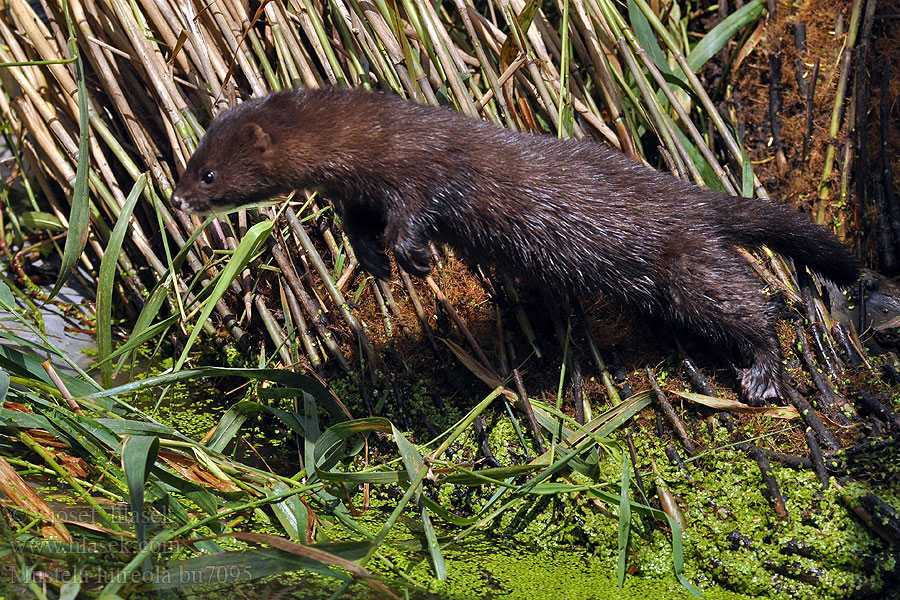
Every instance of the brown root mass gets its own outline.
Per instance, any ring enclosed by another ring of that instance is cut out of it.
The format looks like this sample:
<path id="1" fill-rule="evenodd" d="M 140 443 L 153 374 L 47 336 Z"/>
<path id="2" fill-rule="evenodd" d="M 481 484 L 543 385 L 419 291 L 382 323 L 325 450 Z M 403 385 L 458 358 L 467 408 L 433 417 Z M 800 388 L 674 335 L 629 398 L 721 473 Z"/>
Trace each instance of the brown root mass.
<path id="1" fill-rule="evenodd" d="M 758 45 L 732 76 L 732 88 L 739 130 L 745 131 L 744 140 L 758 176 L 772 194 L 815 215 L 827 149 L 832 144 L 835 148 L 835 166 L 826 183 L 830 198 L 824 203 L 825 223 L 833 223 L 840 236 L 852 240 L 861 257 L 873 267 L 894 270 L 897 266 L 885 264 L 875 239 L 879 215 L 876 209 L 872 181 L 881 176 L 883 151 L 890 157 L 895 183 L 900 169 L 900 132 L 896 126 L 900 119 L 900 23 L 889 2 L 878 2 L 869 38 L 869 45 L 864 66 L 857 64 L 861 47 L 866 40 L 862 17 L 854 49 L 846 93 L 842 103 L 841 126 L 835 139 L 829 139 L 829 130 L 841 71 L 842 53 L 848 42 L 852 3 L 840 0 L 808 0 L 797 3 L 781 0 L 777 4 L 776 16 L 767 23 Z M 773 54 L 781 57 L 781 133 L 787 165 L 779 169 L 775 156 L 769 112 L 770 58 Z M 797 64 L 809 82 L 816 59 L 821 63 L 812 109 L 812 128 L 807 159 L 802 156 L 806 132 L 807 100 L 797 81 Z M 851 179 L 846 200 L 841 200 L 841 173 L 844 148 L 847 143 L 854 144 L 850 168 Z M 882 97 L 886 92 L 888 97 L 889 138 L 883 141 L 880 128 Z M 851 133 L 857 120 L 851 109 L 865 112 L 866 135 Z M 799 24 L 805 25 L 806 37 L 805 51 L 801 53 L 795 46 L 795 32 Z M 861 76 L 868 81 L 868 98 L 861 94 L 853 103 L 854 89 Z M 882 89 L 883 69 L 889 69 L 887 90 Z M 861 188 L 856 182 L 861 179 L 866 183 Z M 865 144 L 864 152 L 857 146 Z"/>

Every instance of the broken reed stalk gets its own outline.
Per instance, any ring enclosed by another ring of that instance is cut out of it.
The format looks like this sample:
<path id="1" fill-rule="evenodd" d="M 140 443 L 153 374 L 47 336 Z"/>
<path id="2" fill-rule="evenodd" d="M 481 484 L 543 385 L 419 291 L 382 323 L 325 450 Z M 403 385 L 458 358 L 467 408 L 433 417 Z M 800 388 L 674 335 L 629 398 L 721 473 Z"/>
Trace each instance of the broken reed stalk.
<path id="1" fill-rule="evenodd" d="M 794 39 L 797 56 L 795 59 L 795 75 L 800 96 L 805 97 L 808 91 L 809 81 L 805 74 L 804 59 L 806 55 L 806 24 L 802 22 L 797 22 L 794 27 Z"/>
<path id="2" fill-rule="evenodd" d="M 813 124 L 813 119 L 814 97 L 818 81 L 820 65 L 820 58 L 816 57 L 806 97 L 806 115 L 805 126 L 802 150 L 802 159 L 805 163 L 809 158 L 809 152 L 810 148 Z"/>
<path id="3" fill-rule="evenodd" d="M 876 2 L 868 2 L 865 9 L 857 47 L 854 74 L 853 103 L 854 108 L 853 133 L 850 137 L 855 151 L 855 170 L 860 174 L 855 181 L 855 190 L 857 198 L 866 198 L 871 189 L 871 177 L 867 176 L 870 166 L 868 130 L 869 124 L 868 119 L 870 107 L 871 85 L 868 69 L 870 57 Z M 848 178 L 843 175 L 849 172 L 849 161 L 845 161 L 845 166 L 842 172 L 842 203 L 845 193 L 845 183 Z M 858 224 L 862 220 L 862 208 L 857 205 L 854 218 Z"/>
<path id="4" fill-rule="evenodd" d="M 655 374 L 650 367 L 646 367 L 645 372 L 653 390 L 658 404 L 670 425 L 673 429 L 680 440 L 685 450 L 690 457 L 696 454 L 696 448 L 693 443 L 682 420 L 677 414 L 657 382 Z"/>
<path id="5" fill-rule="evenodd" d="M 892 225 L 894 243 L 892 253 L 900 246 L 900 204 L 897 198 L 894 185 L 892 159 L 889 141 L 893 124 L 891 120 L 891 102 L 890 85 L 891 64 L 889 59 L 884 61 L 882 72 L 880 91 L 881 96 L 879 109 L 880 113 L 881 161 L 882 166 L 880 186 L 884 191 L 884 201 L 890 218 L 888 222 Z"/>
<path id="6" fill-rule="evenodd" d="M 816 222 L 821 225 L 825 223 L 827 202 L 831 194 L 831 180 L 838 135 L 842 121 L 843 107 L 846 100 L 847 89 L 853 52 L 862 12 L 863 4 L 866 0 L 854 0 L 851 13 L 850 24 L 840 61 L 839 76 L 829 128 L 828 142 L 816 207 Z M 871 3 L 876 0 L 867 0 Z"/>
<path id="7" fill-rule="evenodd" d="M 769 117 L 775 154 L 776 164 L 779 172 L 784 172 L 787 166 L 787 160 L 784 151 L 784 146 L 781 134 L 781 119 L 780 112 L 782 104 L 781 85 L 782 58 L 780 53 L 776 52 L 769 55 Z"/>

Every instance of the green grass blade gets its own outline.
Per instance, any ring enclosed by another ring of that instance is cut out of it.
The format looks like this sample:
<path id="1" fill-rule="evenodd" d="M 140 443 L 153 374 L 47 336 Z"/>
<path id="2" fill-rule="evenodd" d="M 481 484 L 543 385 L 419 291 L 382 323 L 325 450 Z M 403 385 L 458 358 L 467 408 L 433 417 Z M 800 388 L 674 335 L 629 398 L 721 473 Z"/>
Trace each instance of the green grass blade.
<path id="1" fill-rule="evenodd" d="M 755 176 L 751 160 L 743 144 L 741 144 L 740 147 L 742 159 L 741 193 L 743 197 L 749 198 L 753 198 Z"/>
<path id="2" fill-rule="evenodd" d="M 132 334 L 125 343 L 113 350 L 104 358 L 96 363 L 102 366 L 103 362 L 119 357 L 123 360 L 127 359 L 128 354 L 149 340 L 164 335 L 166 330 L 177 323 L 181 316 L 177 314 L 173 314 L 165 319 L 143 329 L 138 334 Z M 117 364 L 116 372 L 121 367 Z M 165 289 L 162 294 L 164 300 L 165 294 Z M 150 302 L 150 301 L 145 304 L 145 309 Z M 155 298 L 151 295 L 151 301 Z"/>
<path id="3" fill-rule="evenodd" d="M 690 138 L 688 138 L 678 127 L 672 127 L 685 149 L 690 159 L 698 169 L 706 186 L 721 193 L 727 193 L 724 187 L 717 177 L 715 172 Z"/>
<path id="4" fill-rule="evenodd" d="M 205 445 L 209 449 L 216 452 L 222 452 L 227 445 L 237 433 L 251 412 L 258 412 L 264 408 L 256 402 L 248 401 L 241 401 L 233 406 L 222 416 L 213 433 Z"/>
<path id="5" fill-rule="evenodd" d="M 79 138 L 77 167 L 70 212 L 68 229 L 58 279 L 50 293 L 48 299 L 55 297 L 73 271 L 87 243 L 90 223 L 90 201 L 88 193 L 89 174 L 89 123 L 87 94 L 83 62 L 73 37 L 69 42 L 70 54 L 75 56 L 75 75 L 77 83 L 79 116 Z"/>
<path id="6" fill-rule="evenodd" d="M 152 436 L 132 436 L 127 438 L 122 449 L 122 460 L 129 491 L 129 500 L 132 513 L 136 537 L 139 544 L 143 546 L 146 541 L 146 527 L 149 520 L 144 507 L 144 487 L 159 451 L 159 438 Z M 145 567 L 149 568 L 149 559 Z"/>
<path id="7" fill-rule="evenodd" d="M 215 304 L 224 294 L 233 280 L 237 278 L 251 259 L 264 244 L 273 227 L 273 223 L 269 221 L 262 221 L 249 229 L 227 264 L 222 270 L 211 294 L 206 300 L 205 306 L 198 317 L 182 352 L 174 368 L 176 371 L 181 369 L 187 359 L 188 355 L 204 324 L 215 308 Z"/>
<path id="8" fill-rule="evenodd" d="M 315 446 L 321 435 L 318 420 L 318 414 L 317 405 L 314 398 L 307 394 L 303 394 L 303 412 L 298 415 L 298 419 L 305 432 L 304 437 L 304 450 L 303 457 L 305 462 L 304 466 L 310 479 L 314 478 L 317 472 L 317 468 L 315 458 Z"/>
<path id="9" fill-rule="evenodd" d="M 226 582 L 244 581 L 301 570 L 343 581 L 352 581 L 351 577 L 344 572 L 320 562 L 270 548 L 263 548 L 250 550 L 227 552 L 199 556 L 170 563 L 167 569 L 161 571 L 156 575 L 152 584 L 154 590 L 163 590 L 181 588 L 186 582 L 219 586 Z M 343 553 L 344 557 L 351 559 L 362 552 L 356 551 L 351 554 Z M 339 551 L 332 551 L 333 554 L 342 555 Z M 355 544 L 364 550 L 366 546 Z M 323 550 L 330 545 L 322 545 Z"/>
<path id="10" fill-rule="evenodd" d="M 19 224 L 23 230 L 42 230 L 50 232 L 63 232 L 67 229 L 56 216 L 52 214 L 40 211 L 26 211 L 19 215 Z"/>
<path id="11" fill-rule="evenodd" d="M 81 582 L 73 582 L 68 582 L 62 583 L 60 587 L 59 600 L 77 600 L 77 598 L 81 589 Z"/>
<path id="12" fill-rule="evenodd" d="M 51 420 L 44 416 L 15 410 L 0 408 L 0 428 L 13 430 L 18 429 L 30 430 L 28 429 L 39 429 L 47 431 L 57 437 L 62 437 L 63 433 L 56 428 Z"/>
<path id="13" fill-rule="evenodd" d="M 299 499 L 298 495 L 294 494 L 272 504 L 271 509 L 291 540 L 306 544 L 306 536 L 309 523 L 309 515 L 305 504 Z M 273 495 L 282 495 L 291 490 L 282 482 L 277 480 L 272 487 Z"/>
<path id="14" fill-rule="evenodd" d="M 627 550 L 630 529 L 631 515 L 631 502 L 629 497 L 630 479 L 630 461 L 626 455 L 623 456 L 621 487 L 619 503 L 618 546 L 617 573 L 618 587 L 623 588 L 626 569 Z"/>
<path id="15" fill-rule="evenodd" d="M 179 321 L 180 315 L 173 315 L 167 319 L 151 326 L 153 320 L 164 303 L 173 284 L 171 274 L 179 269 L 187 256 L 193 244 L 202 233 L 204 228 L 216 217 L 211 214 L 192 234 L 185 242 L 183 246 L 171 261 L 171 270 L 159 278 L 135 323 L 127 342 L 118 348 L 105 358 L 100 358 L 99 363 L 121 356 L 113 372 L 114 376 L 121 370 L 127 359 L 127 354 L 148 340 L 158 335 L 162 336 L 167 328 Z M 164 243 L 166 238 L 162 236 Z M 224 213 L 229 214 L 234 211 Z"/>
<path id="16" fill-rule="evenodd" d="M 683 573 L 683 558 L 682 529 L 675 519 L 663 512 L 670 526 L 672 533 L 672 546 L 673 566 L 677 578 L 684 588 L 689 591 L 692 595 L 703 598 L 703 593 L 689 582 Z"/>
<path id="17" fill-rule="evenodd" d="M 472 486 L 483 485 L 488 482 L 495 484 L 500 481 L 513 477 L 518 477 L 529 474 L 543 467 L 537 464 L 528 464 L 526 465 L 517 465 L 504 467 L 481 469 L 477 471 L 471 471 L 460 468 L 458 472 L 444 476 L 439 478 L 440 483 L 446 484 Z"/>
<path id="18" fill-rule="evenodd" d="M 130 219 L 137 201 L 142 193 L 147 182 L 147 174 L 143 173 L 135 183 L 125 202 L 107 245 L 99 270 L 96 304 L 97 312 L 97 338 L 99 358 L 104 359 L 112 352 L 112 325 L 111 320 L 113 295 L 117 260 L 129 227 Z M 103 386 L 108 388 L 111 384 L 112 365 L 108 362 L 104 362 L 101 366 L 101 373 Z"/>
<path id="19" fill-rule="evenodd" d="M 392 431 L 392 426 L 389 420 L 382 417 L 371 417 L 342 422 L 330 427 L 317 438 L 313 452 L 314 463 L 317 470 L 329 470 L 336 461 L 335 456 L 337 451 L 341 449 L 343 441 L 355 434 L 370 431 L 379 431 L 383 433 L 388 433 Z"/>
<path id="20" fill-rule="evenodd" d="M 199 369 L 188 369 L 147 378 L 104 390 L 83 392 L 82 396 L 93 398 L 100 398 L 130 394 L 154 387 L 202 377 L 217 377 L 232 376 L 255 380 L 264 380 L 301 389 L 316 398 L 319 403 L 335 402 L 334 398 L 328 388 L 316 378 L 305 374 L 278 369 L 232 368 L 219 367 L 207 367 Z M 5 347 L 0 345 L 0 357 Z M 337 412 L 332 414 L 344 415 Z"/>
<path id="21" fill-rule="evenodd" d="M 628 10 L 629 20 L 634 32 L 635 36 L 640 43 L 641 47 L 645 49 L 658 68 L 664 73 L 668 74 L 672 73 L 660 46 L 658 40 L 650 23 L 647 18 L 633 0 L 628 0 Z"/>
<path id="22" fill-rule="evenodd" d="M 321 471 L 317 472 L 317 476 L 324 481 L 338 482 L 357 485 L 367 483 L 374 485 L 394 485 L 401 484 L 405 487 L 408 483 L 408 477 L 406 471 L 377 471 L 355 472 Z"/>
<path id="23" fill-rule="evenodd" d="M 56 389 L 55 385 L 43 368 L 41 359 L 29 353 L 25 353 L 5 345 L 0 344 L 0 368 L 7 370 L 12 374 L 39 382 L 54 390 Z M 73 395 L 85 395 L 93 393 L 97 389 L 90 384 L 75 378 L 65 373 L 59 372 L 59 376 Z"/>
<path id="24" fill-rule="evenodd" d="M 427 508 L 422 498 L 421 488 L 416 492 L 416 498 L 419 508 L 427 545 L 435 570 L 436 578 L 440 581 L 447 581 L 447 567 L 438 542 L 437 535 L 431 522 Z M 417 480 L 421 471 L 427 468 L 421 455 L 415 447 L 406 438 L 399 429 L 392 425 L 393 434 L 411 482 Z"/>
<path id="25" fill-rule="evenodd" d="M 9 311 L 13 312 L 15 304 L 15 298 L 9 287 L 0 280 L 0 306 Z"/>
<path id="26" fill-rule="evenodd" d="M 132 344 L 126 351 L 120 347 L 121 352 L 116 354 L 120 356 L 113 372 L 113 378 L 125 365 L 131 350 L 136 348 L 145 341 L 153 336 L 142 336 L 148 329 L 164 304 L 169 292 L 167 283 L 171 279 L 163 278 L 152 290 L 140 313 L 125 345 Z M 106 360 L 114 358 L 112 353 L 104 359 L 100 358 L 101 364 Z M 177 321 L 172 320 L 172 325 Z M 180 315 L 174 315 L 177 319 Z"/>
<path id="27" fill-rule="evenodd" d="M 155 437 L 162 436 L 174 439 L 180 439 L 186 441 L 193 441 L 179 433 L 176 429 L 166 425 L 134 419 L 124 419 L 100 418 L 95 421 L 117 435 Z"/>
<path id="28" fill-rule="evenodd" d="M 742 28 L 753 23 L 761 16 L 765 9 L 764 0 L 753 0 L 730 15 L 706 34 L 703 38 L 693 49 L 686 58 L 690 67 L 696 72 L 713 56 Z"/>

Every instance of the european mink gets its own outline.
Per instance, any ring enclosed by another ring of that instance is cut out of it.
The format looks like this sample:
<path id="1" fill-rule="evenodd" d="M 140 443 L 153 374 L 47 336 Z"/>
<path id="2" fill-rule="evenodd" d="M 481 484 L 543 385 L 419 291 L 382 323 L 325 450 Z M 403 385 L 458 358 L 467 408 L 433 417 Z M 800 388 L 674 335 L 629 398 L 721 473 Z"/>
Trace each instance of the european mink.
<path id="1" fill-rule="evenodd" d="M 515 132 L 444 109 L 418 104 L 380 93 L 334 88 L 283 92 L 247 101 L 217 116 L 191 158 L 173 194 L 173 206 L 187 212 L 203 213 L 262 200 L 297 189 L 318 189 L 333 202 L 362 267 L 386 281 L 392 272 L 384 248 L 390 247 L 399 266 L 420 278 L 430 274 L 429 241 L 449 245 L 469 260 L 494 266 L 516 276 L 579 294 L 605 293 L 667 324 L 701 334 L 719 348 L 736 351 L 747 366 L 740 374 L 742 395 L 754 405 L 781 395 L 781 356 L 773 321 L 773 308 L 746 262 L 733 247 L 766 245 L 843 286 L 857 280 L 859 264 L 831 233 L 790 208 L 763 200 L 731 197 L 692 185 L 669 174 L 652 169 L 602 145 Z"/>

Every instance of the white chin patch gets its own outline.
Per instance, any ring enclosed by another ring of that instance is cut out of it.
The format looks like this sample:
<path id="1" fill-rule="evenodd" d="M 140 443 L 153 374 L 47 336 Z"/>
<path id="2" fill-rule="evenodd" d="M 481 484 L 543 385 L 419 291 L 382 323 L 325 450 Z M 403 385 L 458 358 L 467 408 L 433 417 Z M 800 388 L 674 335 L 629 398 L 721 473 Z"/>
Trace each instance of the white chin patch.
<path id="1" fill-rule="evenodd" d="M 208 202 L 204 201 L 190 200 L 178 195 L 173 195 L 171 199 L 172 206 L 181 212 L 203 216 L 229 209 L 229 206 L 220 206 L 212 207 Z"/>
<path id="2" fill-rule="evenodd" d="M 206 205 L 202 206 L 187 206 L 181 210 L 186 213 L 201 216 L 206 216 L 214 212 L 209 206 Z"/>

